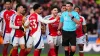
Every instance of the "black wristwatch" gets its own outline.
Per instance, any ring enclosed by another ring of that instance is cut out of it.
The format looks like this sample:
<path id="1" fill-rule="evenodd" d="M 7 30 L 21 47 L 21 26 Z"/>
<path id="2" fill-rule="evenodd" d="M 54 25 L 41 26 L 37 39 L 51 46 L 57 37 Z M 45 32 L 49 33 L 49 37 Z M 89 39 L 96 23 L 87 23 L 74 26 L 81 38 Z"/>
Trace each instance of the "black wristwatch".
<path id="1" fill-rule="evenodd" d="M 72 16 L 71 18 L 73 21 L 74 17 L 74 16 Z"/>

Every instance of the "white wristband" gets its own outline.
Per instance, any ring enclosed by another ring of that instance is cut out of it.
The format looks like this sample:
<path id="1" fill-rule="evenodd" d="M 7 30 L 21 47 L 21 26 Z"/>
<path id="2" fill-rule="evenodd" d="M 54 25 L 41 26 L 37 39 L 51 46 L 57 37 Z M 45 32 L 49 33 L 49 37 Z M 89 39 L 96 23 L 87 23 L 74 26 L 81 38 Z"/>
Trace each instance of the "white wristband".
<path id="1" fill-rule="evenodd" d="M 87 35 L 87 33 L 84 34 Z"/>

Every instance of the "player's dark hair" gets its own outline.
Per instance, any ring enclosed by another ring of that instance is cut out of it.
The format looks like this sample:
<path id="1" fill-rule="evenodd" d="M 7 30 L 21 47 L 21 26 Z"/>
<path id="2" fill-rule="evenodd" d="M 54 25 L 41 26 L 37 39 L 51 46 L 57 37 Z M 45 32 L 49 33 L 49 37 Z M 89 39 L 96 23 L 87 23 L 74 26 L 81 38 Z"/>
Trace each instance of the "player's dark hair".
<path id="1" fill-rule="evenodd" d="M 17 8 L 21 6 L 23 6 L 23 9 L 24 7 L 27 11 L 27 9 L 26 5 L 21 4 L 17 4 L 16 8 L 15 9 L 17 12 Z"/>
<path id="2" fill-rule="evenodd" d="M 4 0 L 4 3 L 9 2 L 11 3 L 13 1 L 9 0 Z"/>
<path id="3" fill-rule="evenodd" d="M 76 5 L 74 8 L 75 10 L 75 8 L 79 8 L 80 11 L 82 9 L 80 7 Z"/>
<path id="4" fill-rule="evenodd" d="M 41 8 L 40 4 L 35 4 L 33 7 L 34 11 L 38 9 L 40 6 Z"/>
<path id="5" fill-rule="evenodd" d="M 68 2 L 65 4 L 70 4 L 72 6 L 74 5 L 70 2 Z"/>
<path id="6" fill-rule="evenodd" d="M 59 7 L 55 5 L 56 6 L 51 6 L 50 11 L 51 11 L 55 8 L 57 8 L 59 13 L 60 10 Z"/>
<path id="7" fill-rule="evenodd" d="M 27 11 L 27 6 L 26 5 L 22 5 L 25 10 L 26 13 Z"/>

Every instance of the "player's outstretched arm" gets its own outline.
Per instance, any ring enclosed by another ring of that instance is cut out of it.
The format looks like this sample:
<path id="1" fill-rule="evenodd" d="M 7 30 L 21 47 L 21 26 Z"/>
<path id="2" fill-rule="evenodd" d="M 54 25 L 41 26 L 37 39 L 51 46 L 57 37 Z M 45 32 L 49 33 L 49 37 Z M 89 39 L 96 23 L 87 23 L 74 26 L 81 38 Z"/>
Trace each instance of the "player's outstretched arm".
<path id="1" fill-rule="evenodd" d="M 27 19 L 25 23 L 24 24 L 24 25 L 26 28 L 29 24 L 30 23 L 28 19 Z"/>
<path id="2" fill-rule="evenodd" d="M 86 42 L 88 42 L 88 38 L 87 29 L 86 25 L 83 25 L 83 29 L 85 33 L 86 38 Z"/>
<path id="3" fill-rule="evenodd" d="M 87 30 L 86 21 L 84 17 L 83 16 L 83 21 L 82 26 L 83 24 L 83 30 L 86 36 L 86 40 L 88 43 L 88 37 Z"/>
<path id="4" fill-rule="evenodd" d="M 55 22 L 57 19 L 49 20 L 43 19 L 39 14 L 38 17 L 39 21 L 46 24 Z M 57 18 L 57 17 L 56 16 L 56 18 Z"/>
<path id="5" fill-rule="evenodd" d="M 57 30 L 59 31 L 57 32 L 59 36 L 60 34 L 61 36 L 61 29 L 63 25 L 63 23 L 61 22 L 59 22 L 59 25 Z"/>

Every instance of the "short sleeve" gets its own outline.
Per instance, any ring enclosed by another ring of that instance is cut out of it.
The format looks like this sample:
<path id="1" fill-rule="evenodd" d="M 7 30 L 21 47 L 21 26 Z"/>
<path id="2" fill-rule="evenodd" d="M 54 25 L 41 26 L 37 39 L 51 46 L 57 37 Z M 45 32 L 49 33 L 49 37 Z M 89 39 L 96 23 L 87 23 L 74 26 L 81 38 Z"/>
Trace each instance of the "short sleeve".
<path id="1" fill-rule="evenodd" d="M 0 19 L 4 18 L 3 17 L 4 11 L 0 12 Z"/>
<path id="2" fill-rule="evenodd" d="M 75 13 L 74 16 L 75 14 L 75 19 L 79 20 L 80 18 L 78 13 L 76 11 Z"/>
<path id="3" fill-rule="evenodd" d="M 2 22 L 0 22 L 0 31 L 2 31 Z"/>
<path id="4" fill-rule="evenodd" d="M 60 22 L 64 22 L 64 20 L 63 13 L 60 18 Z"/>
<path id="5" fill-rule="evenodd" d="M 11 22 L 15 21 L 13 20 L 15 15 L 16 14 L 13 14 L 10 18 Z"/>
<path id="6" fill-rule="evenodd" d="M 86 25 L 86 21 L 84 17 L 82 17 L 83 21 L 82 25 Z"/>

